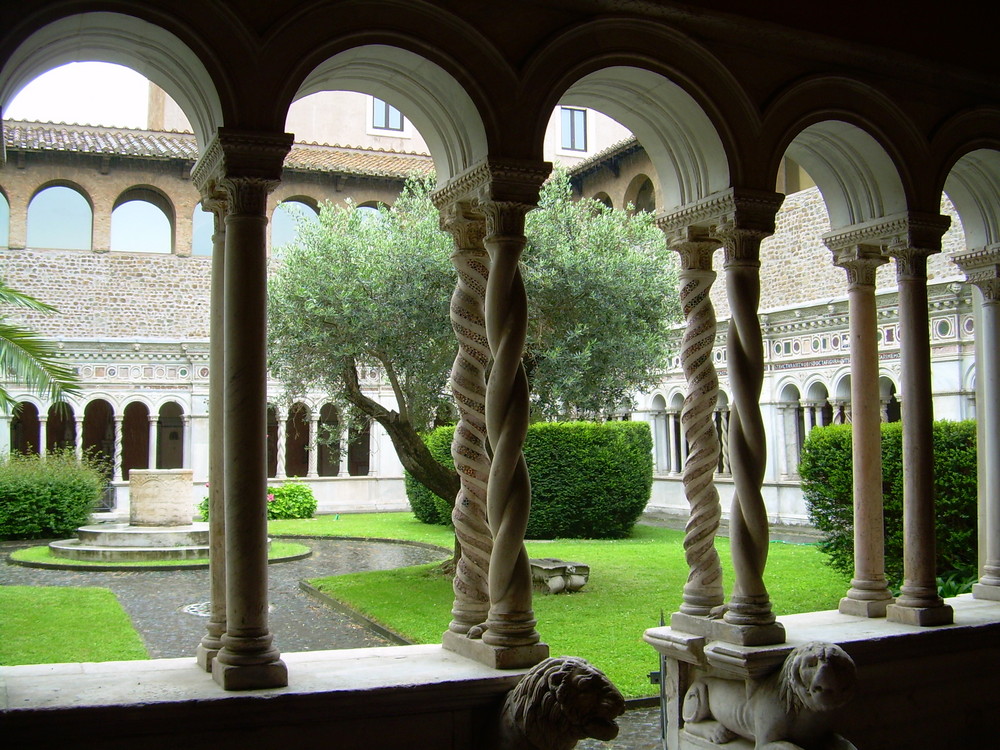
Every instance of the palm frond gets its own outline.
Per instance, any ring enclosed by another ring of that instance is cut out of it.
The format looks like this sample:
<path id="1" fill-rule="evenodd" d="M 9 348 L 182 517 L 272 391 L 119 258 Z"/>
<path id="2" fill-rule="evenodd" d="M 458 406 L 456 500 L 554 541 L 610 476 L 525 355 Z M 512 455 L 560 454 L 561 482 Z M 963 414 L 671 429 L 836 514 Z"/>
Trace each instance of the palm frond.
<path id="1" fill-rule="evenodd" d="M 5 380 L 21 384 L 34 391 L 44 394 L 57 402 L 65 396 L 80 393 L 77 375 L 72 369 L 57 362 L 58 349 L 54 344 L 21 327 L 0 321 L 0 372 Z M 0 389 L 0 405 L 10 407 L 12 400 L 6 392 Z"/>
<path id="2" fill-rule="evenodd" d="M 8 286 L 0 280 L 0 303 L 7 304 L 14 306 L 41 312 L 55 312 L 55 308 L 48 304 L 40 301 L 31 296 L 17 291 Z"/>

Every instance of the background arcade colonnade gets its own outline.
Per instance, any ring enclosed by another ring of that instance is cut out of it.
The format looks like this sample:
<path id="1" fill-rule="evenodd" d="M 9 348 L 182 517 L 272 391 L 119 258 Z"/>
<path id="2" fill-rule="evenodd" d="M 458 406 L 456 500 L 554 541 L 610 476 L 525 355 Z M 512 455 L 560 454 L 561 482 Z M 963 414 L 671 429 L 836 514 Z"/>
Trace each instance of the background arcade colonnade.
<path id="1" fill-rule="evenodd" d="M 223 430 L 212 438 L 213 485 L 225 486 L 225 622 L 218 647 L 203 641 L 203 663 L 226 689 L 281 686 L 288 673 L 267 628 L 265 530 L 261 510 L 266 482 L 264 302 L 267 193 L 277 185 L 291 137 L 281 132 L 285 108 L 296 95 L 326 86 L 361 87 L 401 109 L 427 137 L 443 192 L 467 197 L 487 218 L 483 244 L 492 264 L 482 310 L 494 368 L 485 393 L 486 426 L 494 452 L 486 498 L 494 544 L 489 573 L 488 649 L 499 664 L 506 654 L 527 653 L 530 662 L 545 652 L 534 629 L 522 542 L 527 480 L 520 455 L 529 395 L 518 365 L 527 310 L 516 264 L 523 241 L 523 217 L 548 166 L 539 159 L 541 134 L 554 103 L 588 101 L 635 132 L 656 167 L 658 213 L 690 237 L 704 235 L 725 248 L 724 277 L 731 311 L 727 356 L 732 392 L 729 421 L 730 464 L 737 497 L 733 510 L 735 586 L 723 624 L 714 626 L 695 613 L 680 619 L 677 630 L 739 647 L 775 645 L 784 639 L 763 582 L 768 537 L 759 470 L 765 438 L 758 400 L 764 363 L 757 307 L 761 284 L 758 250 L 783 196 L 774 193 L 776 165 L 786 150 L 817 179 L 837 234 L 879 228 L 874 239 L 893 260 L 903 295 L 904 440 L 911 446 L 930 446 L 925 257 L 940 250 L 942 189 L 950 191 L 965 226 L 970 250 L 991 252 L 998 241 L 1000 93 L 982 54 L 959 58 L 948 44 L 929 52 L 901 33 L 875 47 L 867 37 L 856 48 L 835 23 L 818 51 L 810 46 L 825 28 L 809 15 L 790 15 L 791 29 L 751 18 L 763 37 L 782 42 L 757 50 L 733 43 L 747 34 L 741 21 L 709 7 L 699 15 L 669 4 L 641 5 L 633 16 L 596 0 L 578 7 L 518 5 L 518 32 L 490 21 L 480 5 L 456 11 L 435 2 L 386 10 L 376 1 L 345 12 L 335 3 L 317 3 L 277 25 L 274 8 L 242 15 L 222 2 L 206 4 L 194 19 L 162 2 L 120 5 L 138 15 L 78 13 L 80 6 L 54 0 L 34 5 L 0 37 L 0 103 L 6 103 L 37 71 L 84 54 L 142 67 L 189 112 L 202 154 L 193 176 L 207 199 L 218 201 L 214 341 L 222 343 L 213 353 L 213 396 L 224 404 Z M 918 626 L 950 622 L 953 608 L 936 597 L 933 573 L 933 505 L 927 475 L 909 465 L 905 502 L 908 524 L 904 596 L 890 607 L 890 620 Z M 991 570 L 976 591 L 981 600 L 997 588 Z M 992 508 L 1000 494 L 988 485 L 982 493 Z M 978 404 L 996 403 L 997 393 L 984 393 Z"/>

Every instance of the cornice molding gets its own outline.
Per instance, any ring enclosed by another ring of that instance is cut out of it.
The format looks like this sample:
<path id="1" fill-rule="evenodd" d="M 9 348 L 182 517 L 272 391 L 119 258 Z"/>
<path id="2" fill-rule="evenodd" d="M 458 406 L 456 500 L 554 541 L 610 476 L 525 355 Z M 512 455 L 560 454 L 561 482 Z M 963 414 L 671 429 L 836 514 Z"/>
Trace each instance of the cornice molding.
<path id="1" fill-rule="evenodd" d="M 475 206 L 494 202 L 519 203 L 531 206 L 537 205 L 540 187 L 551 172 L 552 163 L 527 160 L 504 159 L 500 160 L 485 160 L 458 175 L 447 184 L 433 193 L 431 199 L 439 209 L 454 203 L 467 203 Z"/>

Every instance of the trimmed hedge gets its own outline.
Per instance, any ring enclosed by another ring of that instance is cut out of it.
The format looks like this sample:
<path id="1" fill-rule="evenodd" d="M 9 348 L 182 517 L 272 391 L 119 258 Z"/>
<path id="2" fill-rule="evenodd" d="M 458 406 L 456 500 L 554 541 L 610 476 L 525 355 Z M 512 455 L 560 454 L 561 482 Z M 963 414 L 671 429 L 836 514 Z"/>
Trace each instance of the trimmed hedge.
<path id="1" fill-rule="evenodd" d="M 104 474 L 88 461 L 78 462 L 73 451 L 61 451 L 47 454 L 43 460 L 37 455 L 12 454 L 9 458 L 0 462 L 0 539 L 25 539 L 59 537 L 70 535 L 79 527 L 88 523 L 92 512 L 106 484 Z"/>
<path id="2" fill-rule="evenodd" d="M 603 423 L 583 422 L 536 423 L 529 427 L 524 448 L 532 485 L 532 505 L 526 536 L 533 539 L 562 538 L 626 538 L 648 503 L 652 484 L 652 438 L 647 422 L 616 422 Z M 450 505 L 407 475 L 406 484 L 408 498 L 417 518 L 426 523 L 451 524 Z M 425 437 L 433 456 L 444 465 L 451 465 L 450 446 L 454 426 L 438 428 Z"/>
<path id="3" fill-rule="evenodd" d="M 933 424 L 936 512 L 937 568 L 939 576 L 968 577 L 975 574 L 977 567 L 977 511 L 976 426 L 974 421 L 956 422 L 940 421 Z M 847 576 L 853 575 L 853 504 L 851 430 L 850 424 L 814 428 L 806 440 L 799 469 L 803 491 L 812 523 L 824 534 L 819 546 L 828 556 L 829 565 Z M 883 497 L 886 576 L 891 588 L 898 588 L 903 579 L 903 504 L 902 425 L 898 423 L 882 424 Z"/>
<path id="4" fill-rule="evenodd" d="M 313 518 L 317 507 L 317 503 L 312 490 L 308 485 L 297 482 L 290 482 L 285 484 L 268 488 L 267 515 L 268 520 Z M 210 500 L 207 496 L 201 502 L 198 509 L 202 520 L 207 521 L 209 517 L 209 504 Z"/>

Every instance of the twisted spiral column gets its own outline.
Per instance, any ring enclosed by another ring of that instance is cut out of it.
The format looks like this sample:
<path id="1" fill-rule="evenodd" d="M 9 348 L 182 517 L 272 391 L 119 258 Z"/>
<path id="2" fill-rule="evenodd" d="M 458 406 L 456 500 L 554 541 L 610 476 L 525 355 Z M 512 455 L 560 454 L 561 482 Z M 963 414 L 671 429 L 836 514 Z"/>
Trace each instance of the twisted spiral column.
<path id="1" fill-rule="evenodd" d="M 721 507 L 714 479 L 720 456 L 720 443 L 714 420 L 719 384 L 712 356 L 716 333 L 716 319 L 709 292 L 717 274 L 712 269 L 712 254 L 719 243 L 691 241 L 673 244 L 681 256 L 680 299 L 686 322 L 680 356 L 688 391 L 681 408 L 681 422 L 689 447 L 681 478 L 690 507 L 690 515 L 685 529 L 684 548 L 689 570 L 680 611 L 688 615 L 708 616 L 713 608 L 723 604 L 721 561 L 713 543 L 721 517 Z"/>
<path id="2" fill-rule="evenodd" d="M 522 450 L 529 421 L 529 387 L 522 360 L 527 328 L 527 300 L 518 260 L 524 248 L 524 215 L 533 206 L 509 201 L 491 201 L 481 204 L 487 219 L 486 247 L 491 261 L 485 303 L 486 329 L 493 362 L 486 393 L 486 423 L 493 454 L 487 493 L 487 519 L 494 538 L 488 577 L 491 604 L 483 641 L 489 645 L 510 647 L 535 645 L 540 641 L 532 608 L 531 576 L 527 553 L 523 544 L 530 508 L 530 481 Z"/>
<path id="3" fill-rule="evenodd" d="M 458 276 L 450 307 L 451 324 L 459 344 L 459 350 L 451 370 L 450 383 L 460 417 L 451 447 L 451 452 L 461 483 L 452 514 L 455 531 L 462 547 L 453 582 L 454 600 L 449 631 L 463 634 L 486 621 L 490 606 L 488 577 L 493 544 L 487 520 L 487 489 L 491 465 L 487 449 L 486 402 L 486 371 L 490 358 L 484 308 L 489 272 L 489 257 L 481 245 L 485 227 L 482 221 L 443 221 L 442 225 L 455 237 L 456 250 L 451 259 Z"/>
<path id="4" fill-rule="evenodd" d="M 759 249 L 761 241 L 769 232 L 731 227 L 720 233 L 725 249 L 725 266 L 731 315 L 727 336 L 727 357 L 733 400 L 730 416 L 729 446 L 733 479 L 735 488 L 731 513 L 731 545 L 735 575 L 734 587 L 724 619 L 731 625 L 760 626 L 774 624 L 775 618 L 763 579 L 769 540 L 768 520 L 761 491 L 766 460 L 766 439 L 759 401 L 763 379 L 763 341 L 757 310 L 760 296 Z"/>

